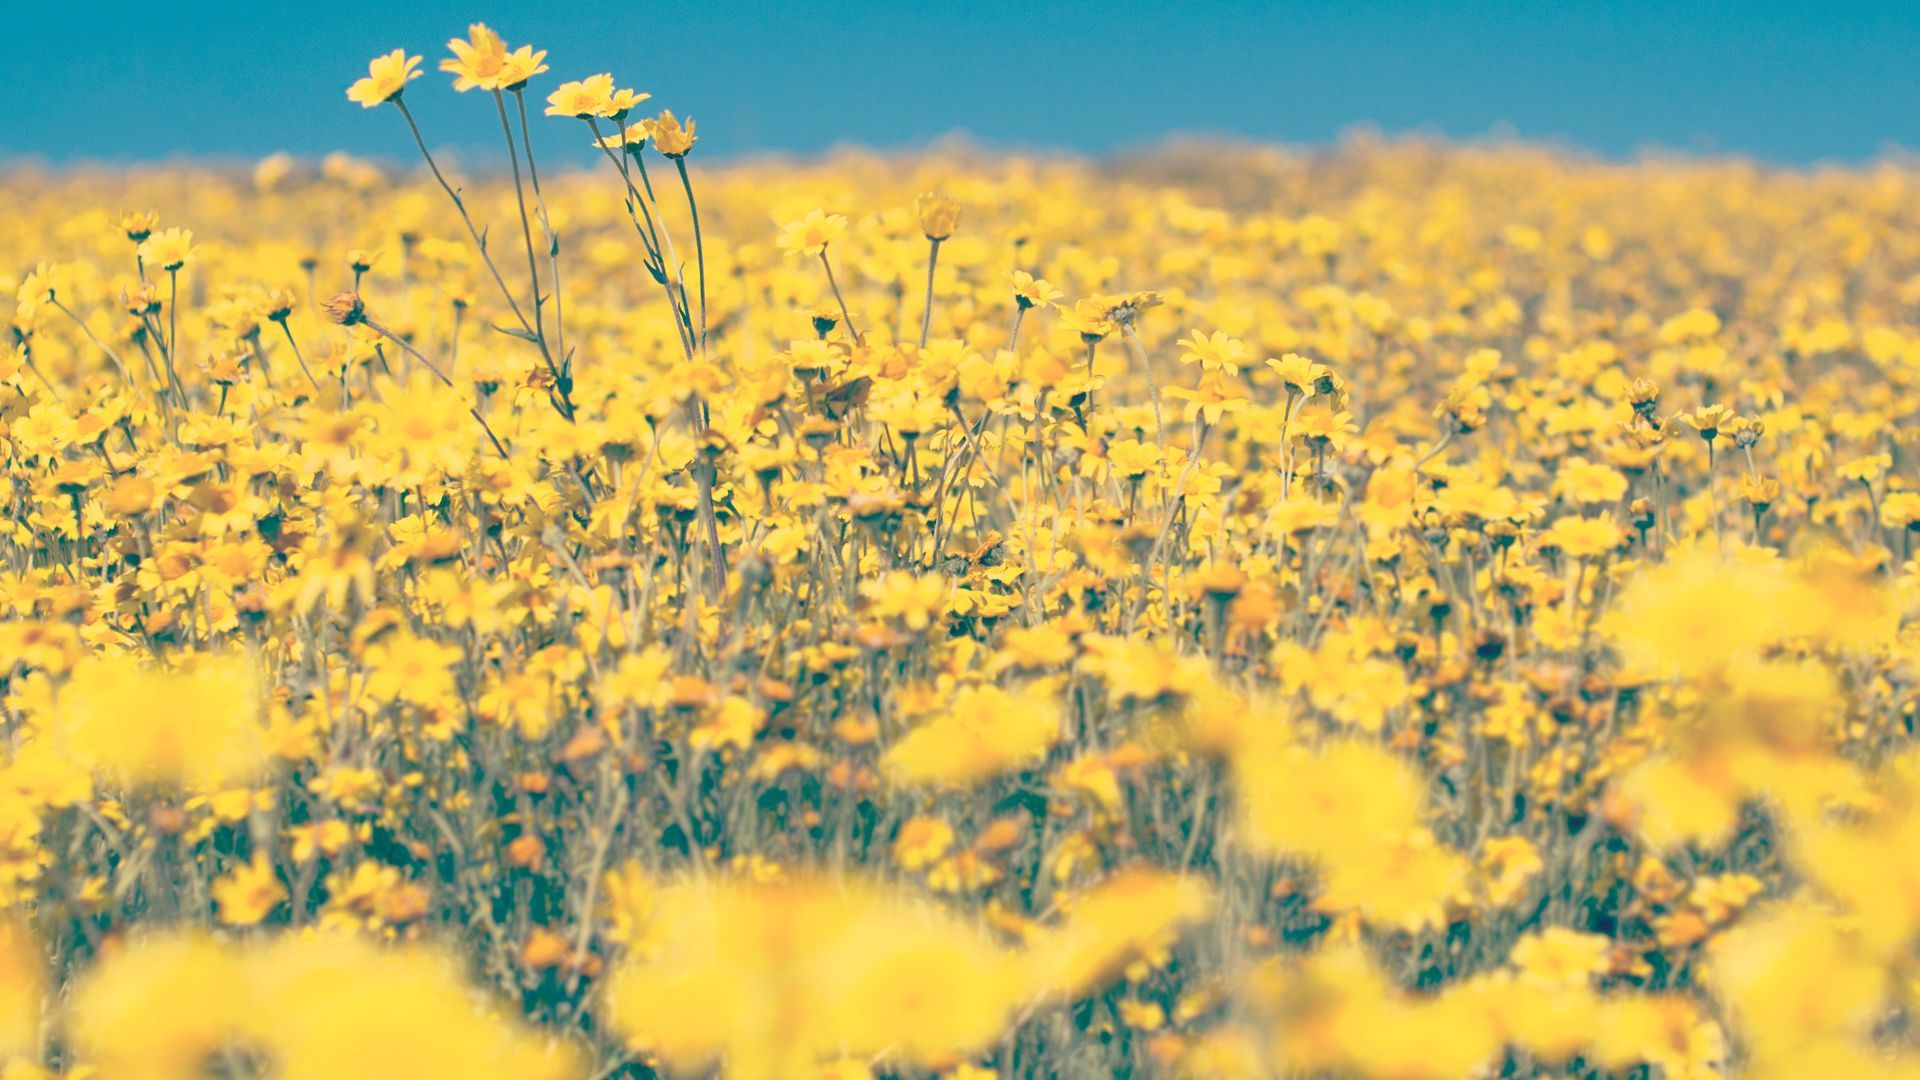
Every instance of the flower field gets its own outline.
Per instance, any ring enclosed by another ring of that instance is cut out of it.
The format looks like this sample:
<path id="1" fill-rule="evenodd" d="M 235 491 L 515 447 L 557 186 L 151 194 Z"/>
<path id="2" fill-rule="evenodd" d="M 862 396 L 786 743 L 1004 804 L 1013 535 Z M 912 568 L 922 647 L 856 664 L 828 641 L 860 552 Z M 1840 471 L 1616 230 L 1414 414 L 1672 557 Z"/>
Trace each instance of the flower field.
<path id="1" fill-rule="evenodd" d="M 1920 560 L 1920 165 L 1777 171 L 1726 159 L 1606 162 L 1543 149 L 1361 141 L 1314 153 L 1196 143 L 1103 160 L 958 151 L 703 163 L 697 124 L 600 75 L 569 82 L 479 25 L 430 60 L 397 50 L 331 102 L 391 136 L 392 158 L 0 171 L 0 462 L 0 1079 L 1055 1077 L 1920 1077 Z M 536 161 L 532 133 L 562 126 L 594 153 L 592 169 Z M 457 93 L 471 131 L 422 131 L 408 101 Z M 452 138 L 494 141 L 491 157 L 438 151 Z"/>

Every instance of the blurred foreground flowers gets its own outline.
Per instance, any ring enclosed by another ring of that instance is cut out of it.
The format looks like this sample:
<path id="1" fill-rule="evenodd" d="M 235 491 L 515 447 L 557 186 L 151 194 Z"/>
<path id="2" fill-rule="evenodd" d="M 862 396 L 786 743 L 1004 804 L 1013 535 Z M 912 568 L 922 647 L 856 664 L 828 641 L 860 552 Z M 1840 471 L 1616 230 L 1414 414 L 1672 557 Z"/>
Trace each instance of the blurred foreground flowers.
<path id="1" fill-rule="evenodd" d="M 542 86 L 548 56 L 476 24 L 440 64 L 502 152 L 468 172 L 434 155 L 406 102 L 434 89 L 405 49 L 377 58 L 348 94 L 420 167 L 270 158 L 247 177 L 194 168 L 5 173 L 0 268 L 11 304 L 0 383 L 8 513 L 0 576 L 0 1077 L 38 1077 L 1191 1076 L 1919 1076 L 1920 756 L 1914 747 L 1920 516 L 1920 173 L 1904 163 L 1796 174 L 1718 162 L 1603 164 L 1527 150 L 1360 144 L 1321 154 L 1179 146 L 1104 164 L 955 153 L 707 167 L 696 127 L 604 73 Z M 532 124 L 561 125 L 597 156 L 590 172 L 540 167 Z"/>

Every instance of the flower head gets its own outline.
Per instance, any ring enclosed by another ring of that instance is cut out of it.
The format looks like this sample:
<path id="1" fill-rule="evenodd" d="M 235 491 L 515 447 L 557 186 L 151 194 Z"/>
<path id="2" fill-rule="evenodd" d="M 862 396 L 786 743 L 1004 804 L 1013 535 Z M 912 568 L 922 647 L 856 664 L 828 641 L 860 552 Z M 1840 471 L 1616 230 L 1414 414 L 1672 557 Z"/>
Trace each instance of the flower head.
<path id="1" fill-rule="evenodd" d="M 941 241 L 950 238 L 957 228 L 961 214 L 961 207 L 958 201 L 942 193 L 928 191 L 918 196 L 916 203 L 916 215 L 923 234 L 930 240 Z"/>
<path id="2" fill-rule="evenodd" d="M 544 61 L 547 54 L 545 50 L 535 51 L 531 45 L 524 45 L 507 55 L 504 59 L 497 77 L 501 88 L 510 91 L 520 91 L 531 78 L 549 70 Z"/>
<path id="3" fill-rule="evenodd" d="M 192 231 L 178 228 L 171 228 L 151 235 L 139 243 L 138 254 L 143 261 L 155 265 L 168 272 L 179 271 L 191 258 L 195 251 Z"/>
<path id="4" fill-rule="evenodd" d="M 778 246 L 789 254 L 812 253 L 821 251 L 844 234 L 848 225 L 847 217 L 814 209 L 801 218 L 784 225 L 777 241 Z"/>
<path id="5" fill-rule="evenodd" d="M 470 25 L 468 39 L 451 39 L 447 46 L 455 55 L 440 62 L 440 70 L 455 74 L 454 88 L 458 93 L 477 88 L 490 91 L 502 88 L 500 78 L 508 54 L 504 40 L 494 31 L 481 22 Z"/>
<path id="6" fill-rule="evenodd" d="M 580 80 L 563 83 L 547 97 L 548 106 L 545 115 L 583 119 L 610 117 L 615 113 L 613 76 L 609 73 L 602 73 Z"/>
<path id="7" fill-rule="evenodd" d="M 357 293 L 350 291 L 344 291 L 329 298 L 321 304 L 323 312 L 330 321 L 343 326 L 352 326 L 364 321 L 365 313 L 363 301 Z"/>
<path id="8" fill-rule="evenodd" d="M 417 56 L 408 57 L 403 49 L 396 49 L 390 53 L 377 57 L 370 62 L 368 76 L 358 80 L 350 86 L 347 92 L 348 98 L 368 109 L 400 97 L 408 82 L 423 73 L 417 70 L 423 58 Z"/>
<path id="9" fill-rule="evenodd" d="M 1179 343 L 1182 349 L 1180 357 L 1183 363 L 1201 365 L 1204 371 L 1237 374 L 1247 358 L 1248 350 L 1244 342 L 1217 330 L 1209 336 L 1196 332 Z"/>
<path id="10" fill-rule="evenodd" d="M 670 110 L 666 110 L 651 122 L 655 147 L 659 152 L 671 158 L 683 158 L 690 152 L 696 142 L 695 121 L 689 117 L 683 125 Z"/>
<path id="11" fill-rule="evenodd" d="M 1048 308 L 1055 306 L 1063 293 L 1046 280 L 1037 278 L 1028 271 L 1017 270 L 1008 273 L 1008 280 L 1012 286 L 1016 303 L 1021 309 Z"/>

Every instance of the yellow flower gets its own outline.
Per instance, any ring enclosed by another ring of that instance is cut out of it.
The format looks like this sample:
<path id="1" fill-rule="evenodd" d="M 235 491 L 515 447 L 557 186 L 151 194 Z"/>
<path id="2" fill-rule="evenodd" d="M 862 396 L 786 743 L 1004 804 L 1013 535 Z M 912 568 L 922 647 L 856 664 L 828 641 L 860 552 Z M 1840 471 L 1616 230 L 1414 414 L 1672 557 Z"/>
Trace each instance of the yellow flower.
<path id="1" fill-rule="evenodd" d="M 652 132 L 656 150 L 669 158 L 682 158 L 690 152 L 697 140 L 695 132 L 695 121 L 689 117 L 683 125 L 668 109 L 652 120 Z"/>
<path id="2" fill-rule="evenodd" d="M 1521 937 L 1511 948 L 1508 959 L 1526 981 L 1552 989 L 1584 987 L 1594 978 L 1608 972 L 1609 939 L 1601 935 L 1577 932 L 1564 927 L 1556 926 Z"/>
<path id="3" fill-rule="evenodd" d="M 1720 434 L 1721 430 L 1728 427 L 1739 419 L 1732 409 L 1724 405 L 1716 404 L 1701 407 L 1691 412 L 1680 413 L 1675 418 L 1693 427 L 1704 440 L 1710 443 Z"/>
<path id="4" fill-rule="evenodd" d="M 1124 871 L 1075 899 L 1061 924 L 1039 932 L 1030 946 L 1027 959 L 1031 993 L 1068 999 L 1081 997 L 1117 975 L 1130 964 L 1164 951 L 1177 931 L 1210 915 L 1216 902 L 1212 891 L 1204 882 L 1187 876 L 1145 869 Z"/>
<path id="5" fill-rule="evenodd" d="M 144 1080 L 174 1080 L 196 1074 L 205 1060 L 237 1035 L 244 1024 L 247 998 L 243 969 L 230 953 L 197 935 L 140 938 L 117 955 L 103 959 L 80 979 L 73 993 L 69 1033 L 86 1061 L 101 1069 L 104 1075 Z"/>
<path id="6" fill-rule="evenodd" d="M 256 854 L 249 865 L 236 868 L 232 873 L 212 883 L 210 892 L 219 908 L 220 922 L 232 926 L 249 926 L 258 923 L 288 896 L 280 882 L 271 861 L 262 854 Z"/>
<path id="7" fill-rule="evenodd" d="M 1523 836 L 1492 837 L 1482 845 L 1479 864 L 1486 878 L 1486 890 L 1489 901 L 1496 906 L 1504 907 L 1513 903 L 1524 889 L 1544 868 L 1544 863 L 1533 843 Z"/>
<path id="8" fill-rule="evenodd" d="M 958 201 L 944 194 L 930 191 L 919 195 L 916 202 L 916 216 L 923 233 L 929 240 L 942 241 L 950 238 L 957 228 L 961 214 L 961 207 Z"/>
<path id="9" fill-rule="evenodd" d="M 439 70 L 455 74 L 454 89 L 459 93 L 476 88 L 492 91 L 502 88 L 500 77 L 505 66 L 508 53 L 503 38 L 483 23 L 475 23 L 470 26 L 468 40 L 454 38 L 447 43 L 454 56 L 441 61 Z"/>
<path id="10" fill-rule="evenodd" d="M 830 215 L 816 208 L 803 217 L 787 223 L 782 227 L 777 243 L 782 250 L 790 254 L 814 253 L 821 251 L 844 234 L 848 223 L 847 218 L 837 214 Z"/>
<path id="11" fill-rule="evenodd" d="M 1625 542 L 1625 532 L 1614 521 L 1609 513 L 1592 518 L 1569 516 L 1558 518 L 1541 536 L 1539 541 L 1542 546 L 1550 546 L 1575 559 L 1598 559 L 1611 554 Z"/>
<path id="12" fill-rule="evenodd" d="M 1331 372 L 1325 365 L 1319 364 L 1295 353 L 1288 353 L 1278 358 L 1269 358 L 1265 364 L 1274 371 L 1289 394 L 1300 396 L 1309 396 L 1317 392 L 1322 383 L 1331 379 Z"/>
<path id="13" fill-rule="evenodd" d="M 1008 279 L 1012 286 L 1017 305 L 1022 309 L 1047 308 L 1054 307 L 1063 294 L 1048 281 L 1037 278 L 1028 271 L 1017 270 L 1008 273 Z"/>
<path id="14" fill-rule="evenodd" d="M 1110 315 L 1111 306 L 1098 297 L 1079 300 L 1072 309 L 1062 309 L 1061 324 L 1079 335 L 1084 342 L 1097 342 L 1120 328 Z"/>
<path id="15" fill-rule="evenodd" d="M 947 852 L 955 840 L 953 829 L 944 820 L 932 817 L 916 817 L 902 824 L 893 844 L 894 859 L 901 868 L 910 872 L 924 869 Z"/>
<path id="16" fill-rule="evenodd" d="M 501 1080 L 558 1080 L 579 1075 L 581 1066 L 568 1051 L 503 1018 L 466 987 L 454 959 L 416 946 L 386 950 L 353 935 L 322 933 L 284 938 L 243 958 L 245 982 L 235 1003 L 245 1004 L 247 1035 L 277 1063 L 277 1074 L 289 1080 L 328 1080 L 349 1076 L 372 1080 L 403 1080 L 434 1075 L 497 1078 Z"/>
<path id="17" fill-rule="evenodd" d="M 1441 844 L 1425 828 L 1417 828 L 1370 844 L 1345 847 L 1323 857 L 1323 891 L 1315 906 L 1328 911 L 1355 911 L 1376 925 L 1411 932 L 1445 924 L 1447 907 L 1463 899 L 1470 877 L 1470 866 L 1465 858 Z"/>
<path id="18" fill-rule="evenodd" d="M 919 901 L 855 880 L 802 881 L 787 885 L 754 885 L 706 879 L 669 884 L 660 891 L 656 918 L 671 929 L 653 947 L 615 972 L 606 990 L 611 1022 L 633 1042 L 681 1069 L 696 1069 L 724 1055 L 731 1075 L 804 1076 L 818 1063 L 841 1061 L 850 1056 L 895 1060 L 925 1068 L 952 1062 L 983 1049 L 1002 1032 L 1020 991 L 1014 959 L 969 923 Z"/>
<path id="19" fill-rule="evenodd" d="M 82 662 L 59 695 L 59 710 L 53 732 L 56 742 L 79 761 L 126 782 L 215 783 L 248 777 L 266 762 L 264 730 L 260 722 L 260 692 L 255 667 L 245 658 L 204 655 L 185 657 L 173 672 L 147 667 L 128 655 Z"/>
<path id="20" fill-rule="evenodd" d="M 1343 851 L 1380 845 L 1384 838 L 1406 833 L 1421 825 L 1424 783 L 1405 760 L 1371 743 L 1353 740 L 1332 742 L 1317 750 L 1295 747 L 1250 747 L 1234 760 L 1242 816 L 1249 840 L 1265 850 L 1323 858 L 1335 857 Z"/>
<path id="21" fill-rule="evenodd" d="M 1556 493 L 1575 502 L 1590 505 L 1617 503 L 1628 491 L 1628 482 L 1626 477 L 1611 467 L 1591 462 L 1583 458 L 1575 457 L 1561 463 L 1554 485 Z"/>
<path id="22" fill-rule="evenodd" d="M 873 618 L 899 620 L 907 629 L 917 633 L 928 630 L 944 614 L 951 587 L 950 581 L 939 575 L 916 575 L 906 571 L 892 571 L 883 577 L 862 584 L 861 591 L 867 602 L 866 613 Z"/>
<path id="23" fill-rule="evenodd" d="M 1180 359 L 1184 364 L 1200 364 L 1205 371 L 1220 372 L 1230 375 L 1237 374 L 1249 354 L 1245 343 L 1222 332 L 1216 331 L 1209 336 L 1197 332 L 1179 342 L 1181 349 Z"/>
<path id="24" fill-rule="evenodd" d="M 377 57 L 370 62 L 368 76 L 358 80 L 350 86 L 347 92 L 348 98 L 368 109 L 400 97 L 409 81 L 424 73 L 416 70 L 423 59 L 418 56 L 408 56 L 404 49 L 397 49 L 388 54 Z"/>
<path id="25" fill-rule="evenodd" d="M 1049 685 L 1036 682 L 1013 693 L 996 686 L 962 688 L 938 715 L 898 739 L 884 756 L 883 764 L 900 782 L 964 788 L 1004 772 L 1037 764 L 1060 737 L 1060 705 Z"/>
<path id="26" fill-rule="evenodd" d="M 612 116 L 616 109 L 613 98 L 614 90 L 613 76 L 609 73 L 602 73 L 580 80 L 563 83 L 547 97 L 548 105 L 545 115 L 583 119 Z"/>
<path id="27" fill-rule="evenodd" d="M 138 254 L 141 259 L 168 272 L 179 271 L 193 256 L 195 251 L 192 231 L 178 228 L 171 228 L 153 234 L 138 244 Z"/>
<path id="28" fill-rule="evenodd" d="M 536 51 L 530 45 L 521 47 L 505 56 L 495 79 L 502 89 L 513 91 L 521 90 L 531 78 L 550 69 L 543 61 L 547 54 L 544 50 Z"/>
<path id="29" fill-rule="evenodd" d="M 642 146 L 652 136 L 653 120 L 649 118 L 637 121 L 627 126 L 622 130 L 596 140 L 595 145 L 608 150 L 617 150 Z"/>
<path id="30" fill-rule="evenodd" d="M 37 1048 L 45 978 L 40 957 L 25 926 L 11 921 L 0 921 L 0 1059 L 15 1055 L 28 1055 Z"/>

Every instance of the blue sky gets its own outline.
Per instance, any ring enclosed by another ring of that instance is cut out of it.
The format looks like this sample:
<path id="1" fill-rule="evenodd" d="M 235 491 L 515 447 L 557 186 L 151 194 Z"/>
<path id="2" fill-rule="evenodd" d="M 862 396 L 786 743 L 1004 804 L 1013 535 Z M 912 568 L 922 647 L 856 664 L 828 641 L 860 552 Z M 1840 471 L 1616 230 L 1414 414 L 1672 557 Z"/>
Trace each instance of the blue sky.
<path id="1" fill-rule="evenodd" d="M 436 64 L 447 40 L 476 18 L 549 51 L 552 69 L 534 88 L 604 70 L 700 123 L 703 155 L 817 151 L 843 142 L 892 148 L 963 131 L 986 144 L 1102 152 L 1181 133 L 1221 134 L 1294 143 L 1324 143 L 1354 125 L 1470 137 L 1501 129 L 1619 156 L 1647 147 L 1746 154 L 1781 163 L 1869 159 L 1890 144 L 1920 149 L 1920 0 L 1839 2 L 1380 2 L 1004 3 L 701 3 L 576 0 L 383 3 L 330 0 L 282 6 L 207 0 L 76 3 L 33 4 L 9 17 L 10 49 L 0 77 L 0 155 L 129 160 L 189 154 L 254 158 L 279 149 L 308 155 L 336 149 L 401 158 L 411 151 L 397 116 L 353 107 L 343 93 L 373 54 L 402 46 Z M 433 70 L 407 96 L 438 146 L 491 146 L 493 116 L 476 93 L 457 97 Z M 557 120 L 538 125 L 548 153 L 584 155 L 577 133 Z"/>

